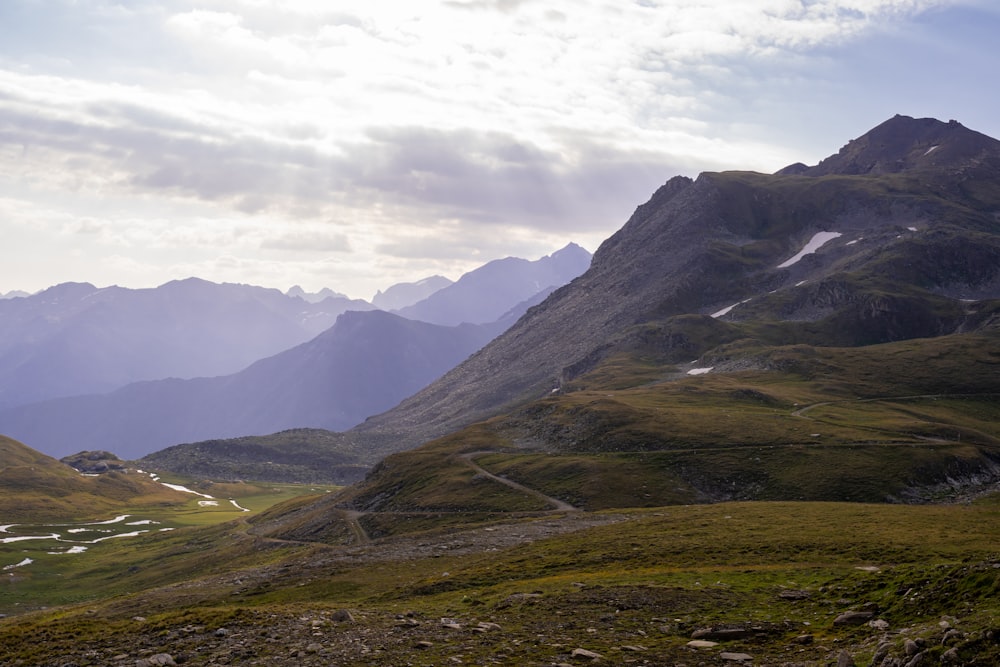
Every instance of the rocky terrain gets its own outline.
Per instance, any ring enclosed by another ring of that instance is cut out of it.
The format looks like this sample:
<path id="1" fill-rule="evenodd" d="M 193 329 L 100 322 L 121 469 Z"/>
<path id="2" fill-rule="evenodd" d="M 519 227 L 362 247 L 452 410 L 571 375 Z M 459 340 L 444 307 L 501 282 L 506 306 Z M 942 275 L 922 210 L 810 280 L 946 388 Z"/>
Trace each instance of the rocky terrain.
<path id="1" fill-rule="evenodd" d="M 841 582 L 813 587 L 769 586 L 766 618 L 719 622 L 725 607 L 745 595 L 720 582 L 690 589 L 646 583 L 596 583 L 582 573 L 579 581 L 568 577 L 548 590 L 513 584 L 504 593 L 482 600 L 473 587 L 466 591 L 476 599 L 436 614 L 415 599 L 385 597 L 370 604 L 339 605 L 333 602 L 263 603 L 260 598 L 286 587 L 308 588 L 353 567 L 407 568 L 428 560 L 446 568 L 460 557 L 480 560 L 485 556 L 601 526 L 625 526 L 650 519 L 648 514 L 591 515 L 570 513 L 516 524 L 501 524 L 449 534 L 410 536 L 350 547 L 322 547 L 268 566 L 125 597 L 104 605 L 72 611 L 78 625 L 70 632 L 58 620 L 45 627 L 45 658 L 15 658 L 16 643 L 0 650 L 4 665 L 42 667 L 101 665 L 147 667 L 158 665 L 451 665 L 770 665 L 792 667 L 819 665 L 906 667 L 943 664 L 990 664 L 990 656 L 1000 655 L 1000 632 L 949 613 L 901 626 L 894 622 L 899 611 L 852 597 L 863 591 Z M 216 599 L 198 610 L 168 615 L 155 611 L 167 600 L 197 601 L 205 588 L 228 598 L 224 609 Z M 999 565 L 988 562 L 947 567 L 953 581 L 963 576 L 986 576 Z M 434 582 L 421 584 L 425 596 L 447 589 L 448 571 L 439 571 Z M 877 566 L 854 569 L 859 577 L 881 577 Z M 899 594 L 915 600 L 929 592 L 917 587 Z M 105 624 L 112 632 L 90 632 L 79 628 Z"/>

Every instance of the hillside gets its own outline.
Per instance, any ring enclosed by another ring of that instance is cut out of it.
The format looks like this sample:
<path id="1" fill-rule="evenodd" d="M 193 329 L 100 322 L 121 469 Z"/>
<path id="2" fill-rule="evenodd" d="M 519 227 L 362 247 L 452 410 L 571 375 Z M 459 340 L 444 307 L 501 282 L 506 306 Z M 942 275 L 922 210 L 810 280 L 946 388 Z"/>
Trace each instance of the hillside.
<path id="1" fill-rule="evenodd" d="M 107 513 L 120 510 L 126 506 L 138 507 L 159 505 L 186 500 L 185 494 L 169 489 L 146 476 L 133 472 L 112 472 L 95 477 L 84 476 L 69 466 L 38 452 L 15 440 L 0 435 L 0 516 L 8 522 L 105 518 Z"/>
<path id="2" fill-rule="evenodd" d="M 755 340 L 766 345 L 859 346 L 978 330 L 994 319 L 1000 288 L 1000 142 L 954 124 L 899 116 L 849 145 L 869 145 L 881 134 L 908 138 L 911 153 L 935 147 L 942 160 L 888 173 L 842 173 L 810 172 L 769 175 L 746 172 L 703 173 L 695 180 L 679 177 L 670 180 L 596 251 L 590 270 L 552 295 L 484 349 L 400 406 L 357 427 L 353 436 L 395 437 L 401 449 L 566 389 L 577 378 L 645 340 L 666 363 L 730 355 L 732 368 L 758 363 L 751 358 L 741 362 L 740 346 L 752 351 Z M 726 328 L 727 323 L 741 323 L 742 328 Z"/>
<path id="3" fill-rule="evenodd" d="M 0 661 L 57 667 L 67 664 L 151 665 L 158 664 L 364 665 L 523 664 L 882 666 L 995 665 L 1000 659 L 1000 570 L 996 550 L 1000 520 L 1000 144 L 957 125 L 897 117 L 851 143 L 820 171 L 794 165 L 775 175 L 736 172 L 672 179 L 598 250 L 589 271 L 528 310 L 513 327 L 426 389 L 347 433 L 297 432 L 165 451 L 173 460 L 231 452 L 242 461 L 296 451 L 317 465 L 372 464 L 365 480 L 334 493 L 295 498 L 245 519 L 105 547 L 99 566 L 71 561 L 63 572 L 80 604 L 0 620 Z M 14 613 L 62 597 L 39 587 L 32 599 L 10 586 L 0 596 Z M 322 441 L 326 459 L 316 461 L 312 440 Z"/>
<path id="4" fill-rule="evenodd" d="M 135 459 L 164 447 L 184 443 L 270 433 L 300 427 L 343 430 L 371 415 L 386 410 L 432 381 L 493 338 L 508 323 L 504 321 L 488 326 L 445 327 L 406 319 L 381 311 L 349 312 L 340 316 L 334 326 L 306 343 L 254 363 L 236 374 L 215 377 L 159 380 L 129 385 L 111 393 L 58 399 L 0 411 L 0 430 L 60 457 L 82 450 L 108 450 L 125 459 Z"/>
<path id="5" fill-rule="evenodd" d="M 368 469 L 358 452 L 347 451 L 337 433 L 319 429 L 297 428 L 262 436 L 249 436 L 179 444 L 148 454 L 135 463 L 143 469 L 170 473 L 198 479 L 227 480 L 265 480 L 271 482 L 342 484 L 354 482 L 361 478 Z"/>

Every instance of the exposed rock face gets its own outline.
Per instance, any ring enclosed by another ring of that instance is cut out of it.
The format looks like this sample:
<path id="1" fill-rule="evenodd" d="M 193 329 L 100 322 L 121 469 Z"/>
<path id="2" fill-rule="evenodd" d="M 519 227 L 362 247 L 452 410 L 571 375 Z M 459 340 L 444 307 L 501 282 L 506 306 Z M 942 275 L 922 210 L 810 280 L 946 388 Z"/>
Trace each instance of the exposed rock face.
<path id="1" fill-rule="evenodd" d="M 96 451 L 85 451 L 59 459 L 64 463 L 86 474 L 98 474 L 108 472 L 114 470 L 124 470 L 127 466 L 113 453 L 101 450 Z"/>
<path id="2" fill-rule="evenodd" d="M 848 143 L 837 154 L 827 158 L 814 167 L 798 172 L 810 176 L 820 176 L 834 174 L 852 175 L 897 173 L 905 171 L 940 168 L 955 169 L 970 169 L 990 160 L 995 162 L 1000 143 L 985 135 L 969 130 L 954 120 L 944 123 L 932 118 L 917 119 L 898 115 L 878 126 L 863 136 Z"/>
<path id="3" fill-rule="evenodd" d="M 953 123 L 900 117 L 889 120 L 813 168 L 792 167 L 774 176 L 744 172 L 702 173 L 696 180 L 677 176 L 658 189 L 596 253 L 587 272 L 531 310 L 512 328 L 438 381 L 385 414 L 372 418 L 352 432 L 360 436 L 392 435 L 396 448 L 406 448 L 553 392 L 639 336 L 642 325 L 687 313 L 733 321 L 814 322 L 820 334 L 808 344 L 853 346 L 938 335 L 980 327 L 991 315 L 959 300 L 1000 297 L 1000 142 Z M 834 236 L 815 251 L 797 257 L 820 231 Z"/>

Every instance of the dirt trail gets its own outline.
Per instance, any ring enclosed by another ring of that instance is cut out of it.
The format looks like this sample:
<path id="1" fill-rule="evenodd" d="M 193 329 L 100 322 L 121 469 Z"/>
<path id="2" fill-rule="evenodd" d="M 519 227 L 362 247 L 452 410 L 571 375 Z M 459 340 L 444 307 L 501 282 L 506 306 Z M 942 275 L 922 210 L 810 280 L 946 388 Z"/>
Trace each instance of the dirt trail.
<path id="1" fill-rule="evenodd" d="M 580 509 L 570 504 L 558 499 L 544 494 L 539 491 L 532 489 L 507 478 L 496 475 L 479 466 L 473 459 L 474 457 L 497 452 L 487 451 L 478 451 L 460 455 L 461 459 L 478 473 L 509 487 L 537 498 L 546 502 L 553 506 L 553 511 L 568 512 L 582 511 Z"/>
<path id="2" fill-rule="evenodd" d="M 838 403 L 868 403 L 873 402 L 914 400 L 923 399 L 942 399 L 995 396 L 996 394 L 991 393 L 973 394 L 932 394 L 897 396 L 891 396 L 859 399 L 847 399 L 832 401 L 819 402 L 803 406 L 792 412 L 792 416 L 808 419 L 813 419 L 804 415 L 812 409 Z"/>
<path id="3" fill-rule="evenodd" d="M 358 544 L 367 544 L 371 542 L 371 538 L 360 523 L 359 518 L 367 513 L 354 510 L 343 509 L 338 510 L 348 525 L 356 539 Z"/>

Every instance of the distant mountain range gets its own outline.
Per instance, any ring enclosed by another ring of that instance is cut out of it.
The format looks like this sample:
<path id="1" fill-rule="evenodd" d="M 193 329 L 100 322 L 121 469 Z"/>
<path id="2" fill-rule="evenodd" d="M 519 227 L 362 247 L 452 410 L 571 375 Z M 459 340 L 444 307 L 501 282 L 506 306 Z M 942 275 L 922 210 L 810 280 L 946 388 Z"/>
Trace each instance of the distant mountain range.
<path id="1" fill-rule="evenodd" d="M 193 278 L 170 282 L 153 289 L 98 288 L 88 283 L 64 283 L 30 296 L 0 300 L 0 407 L 16 406 L 52 398 L 110 391 L 132 382 L 165 378 L 185 378 L 231 374 L 258 360 L 307 341 L 331 326 L 344 311 L 372 309 L 368 303 L 336 295 L 314 303 L 273 290 L 249 285 L 219 284 Z"/>
<path id="2" fill-rule="evenodd" d="M 388 288 L 384 291 L 379 290 L 371 300 L 372 304 L 381 309 L 390 311 L 401 309 L 416 303 L 430 296 L 437 291 L 450 285 L 454 282 L 443 276 L 436 275 L 411 283 L 398 283 Z"/>
<path id="3" fill-rule="evenodd" d="M 575 246 L 535 262 L 502 260 L 468 273 L 459 280 L 462 295 L 481 295 L 473 303 L 487 301 L 497 315 L 490 323 L 447 326 L 408 319 L 381 311 L 352 311 L 341 314 L 334 325 L 310 340 L 250 364 L 238 372 L 184 379 L 174 377 L 128 384 L 112 391 L 29 402 L 0 410 L 0 430 L 57 457 L 89 449 L 109 450 L 123 458 L 137 458 L 160 448 L 186 442 L 267 434 L 291 428 L 345 429 L 391 407 L 441 375 L 511 325 L 524 311 L 546 297 L 553 286 L 531 292 L 523 304 L 513 301 L 536 276 L 567 281 L 585 268 L 579 260 L 590 255 Z M 45 350 L 59 349 L 62 356 L 36 354 L 39 363 L 32 366 L 10 349 L 5 359 L 36 381 L 49 369 L 54 378 L 76 365 L 81 384 L 101 376 L 108 383 L 115 353 L 133 346 L 132 357 L 168 356 L 149 342 L 169 342 L 177 356 L 209 357 L 218 345 L 205 331 L 224 333 L 234 340 L 217 337 L 236 349 L 250 347 L 236 335 L 242 330 L 247 338 L 263 337 L 270 319 L 251 319 L 260 312 L 286 316 L 293 333 L 316 326 L 347 300 L 334 295 L 312 305 L 293 289 L 292 296 L 249 286 L 219 285 L 191 279 L 145 292 L 109 288 L 110 295 L 89 285 L 66 285 L 14 302 L 24 311 L 45 312 L 59 335 L 50 336 Z M 197 313 L 215 323 L 214 329 L 194 320 Z M 458 303 L 450 311 L 463 321 L 477 318 L 461 316 Z M 497 282 L 518 285 L 517 289 L 499 290 Z M 568 251 L 577 264 L 563 259 Z M 79 322 L 97 322 L 88 329 Z M 153 360 L 165 367 L 169 359 Z M 553 263 L 564 273 L 552 272 Z"/>
<path id="4" fill-rule="evenodd" d="M 397 314 L 412 319 L 444 325 L 455 325 L 465 323 L 483 324 L 494 321 L 517 304 L 531 298 L 544 290 L 561 286 L 583 273 L 590 266 L 591 254 L 572 242 L 559 251 L 535 261 L 510 257 L 490 262 L 479 268 L 463 275 L 459 280 L 436 291 L 417 303 L 395 310 Z"/>

